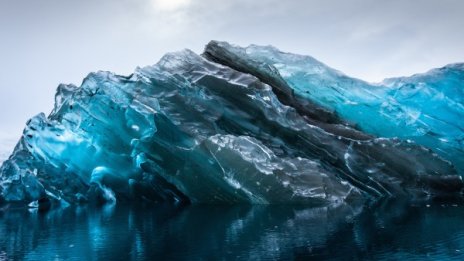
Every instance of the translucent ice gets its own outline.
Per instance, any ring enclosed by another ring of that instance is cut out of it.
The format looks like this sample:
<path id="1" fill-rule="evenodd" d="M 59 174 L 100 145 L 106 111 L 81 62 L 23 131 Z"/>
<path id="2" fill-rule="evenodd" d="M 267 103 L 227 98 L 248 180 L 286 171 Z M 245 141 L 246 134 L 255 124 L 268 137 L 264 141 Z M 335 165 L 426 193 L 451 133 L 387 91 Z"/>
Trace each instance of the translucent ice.
<path id="1" fill-rule="evenodd" d="M 207 46 L 205 54 L 212 59 L 223 63 L 238 70 L 256 75 L 262 80 L 279 89 L 289 89 L 296 99 L 312 102 L 321 106 L 367 133 L 381 137 L 397 137 L 404 140 L 411 140 L 432 149 L 446 159 L 452 161 L 462 176 L 464 173 L 464 64 L 452 64 L 438 69 L 434 69 L 424 74 L 419 74 L 408 77 L 386 79 L 380 84 L 371 84 L 348 76 L 329 67 L 309 56 L 298 55 L 282 52 L 273 47 L 250 46 L 245 49 L 222 42 L 213 41 Z"/>
<path id="2" fill-rule="evenodd" d="M 410 78 L 392 79 L 375 86 L 346 76 L 309 57 L 281 53 L 275 48 L 252 46 L 245 49 L 218 42 L 210 42 L 202 57 L 188 50 L 165 55 L 156 65 L 136 69 L 133 75 L 125 77 L 106 72 L 91 73 L 80 86 L 62 85 L 58 87 L 54 109 L 48 117 L 41 113 L 29 121 L 14 152 L 1 168 L 1 200 L 27 203 L 47 199 L 53 202 L 84 202 L 126 200 L 138 200 L 207 203 L 294 203 L 318 206 L 359 203 L 368 198 L 392 197 L 426 199 L 437 196 L 460 196 L 463 183 L 456 169 L 462 174 L 462 124 L 459 120 L 462 104 L 462 66 L 455 65 Z M 425 102 L 427 95 L 436 96 L 436 100 Z M 412 83 L 424 82 L 417 91 Z M 444 104 L 446 99 L 454 101 L 454 106 Z"/>

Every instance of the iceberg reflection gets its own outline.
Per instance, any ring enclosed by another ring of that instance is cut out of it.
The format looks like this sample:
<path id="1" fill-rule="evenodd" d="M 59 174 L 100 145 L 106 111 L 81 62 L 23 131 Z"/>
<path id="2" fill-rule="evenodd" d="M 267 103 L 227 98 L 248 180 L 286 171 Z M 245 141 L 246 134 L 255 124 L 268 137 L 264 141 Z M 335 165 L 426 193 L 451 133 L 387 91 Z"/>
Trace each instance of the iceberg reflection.
<path id="1" fill-rule="evenodd" d="M 10 209 L 0 213 L 0 259 L 59 260 L 126 260 L 159 259 L 168 260 L 189 259 L 214 259 L 267 260 L 313 258 L 358 258 L 394 259 L 414 256 L 445 259 L 459 256 L 464 249 L 464 224 L 461 219 L 464 214 L 464 208 L 456 205 L 427 205 L 413 206 L 399 203 L 383 202 L 378 205 L 355 208 L 344 206 L 336 207 L 308 208 L 299 206 L 199 206 L 145 205 L 132 206 L 122 205 L 111 205 L 101 208 L 93 206 L 71 207 L 43 212 L 32 209 Z"/>

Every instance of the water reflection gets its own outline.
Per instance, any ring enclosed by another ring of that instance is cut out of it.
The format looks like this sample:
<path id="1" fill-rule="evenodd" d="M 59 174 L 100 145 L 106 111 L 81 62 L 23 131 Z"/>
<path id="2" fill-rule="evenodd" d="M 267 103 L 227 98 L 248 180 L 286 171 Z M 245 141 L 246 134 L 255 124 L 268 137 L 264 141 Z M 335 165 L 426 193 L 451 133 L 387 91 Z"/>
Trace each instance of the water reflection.
<path id="1" fill-rule="evenodd" d="M 99 207 L 86 206 L 52 210 L 45 212 L 27 209 L 8 209 L 0 212 L 0 259 L 59 260 L 141 260 L 145 259 L 170 260 L 186 259 L 191 260 L 238 259 L 242 260 L 311 259 L 388 259 L 417 258 L 462 259 L 464 252 L 464 207 L 438 204 L 413 206 L 409 204 L 391 203 L 387 202 L 375 206 L 354 208 L 343 206 L 336 208 L 312 208 L 281 206 L 191 206 L 176 207 L 169 205 L 142 205 L 132 206 L 118 205 Z"/>

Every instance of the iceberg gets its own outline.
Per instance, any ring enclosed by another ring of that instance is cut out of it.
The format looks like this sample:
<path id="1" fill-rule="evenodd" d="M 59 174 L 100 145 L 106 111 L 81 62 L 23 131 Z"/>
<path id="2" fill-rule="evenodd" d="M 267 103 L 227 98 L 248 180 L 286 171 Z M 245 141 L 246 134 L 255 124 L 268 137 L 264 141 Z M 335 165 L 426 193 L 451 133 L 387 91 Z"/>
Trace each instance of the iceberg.
<path id="1" fill-rule="evenodd" d="M 102 71 L 89 74 L 80 86 L 60 85 L 57 90 L 54 109 L 48 116 L 42 113 L 29 120 L 21 138 L 10 157 L 0 167 L 0 201 L 35 205 L 44 203 L 75 204 L 87 202 L 112 202 L 120 200 L 140 200 L 157 202 L 198 203 L 303 204 L 316 207 L 360 204 L 366 201 L 387 198 L 423 200 L 445 197 L 461 198 L 464 186 L 461 176 L 464 172 L 463 151 L 463 96 L 464 64 L 456 64 L 411 77 L 390 79 L 375 85 L 349 77 L 308 56 L 285 53 L 273 47 L 254 45 L 244 48 L 223 42 L 211 41 L 201 56 L 189 50 L 166 54 L 157 64 L 137 69 L 132 75 L 124 76 Z"/>

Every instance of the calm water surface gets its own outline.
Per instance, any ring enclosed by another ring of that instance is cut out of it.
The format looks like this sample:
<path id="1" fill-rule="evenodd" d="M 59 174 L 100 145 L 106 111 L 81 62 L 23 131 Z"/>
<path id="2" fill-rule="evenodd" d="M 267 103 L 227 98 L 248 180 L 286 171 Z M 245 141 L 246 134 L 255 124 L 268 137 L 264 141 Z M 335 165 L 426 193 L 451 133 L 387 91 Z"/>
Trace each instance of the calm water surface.
<path id="1" fill-rule="evenodd" d="M 0 212 L 0 260 L 213 260 L 331 260 L 378 260 L 423 259 L 438 260 L 464 260 L 464 206 L 452 204 L 415 205 L 396 203 L 383 203 L 376 206 L 327 208 L 314 208 L 279 206 L 179 206 L 143 204 L 135 206 L 120 204 L 115 205 L 71 207 L 40 212 L 35 209 L 17 209 L 4 207 Z"/>

